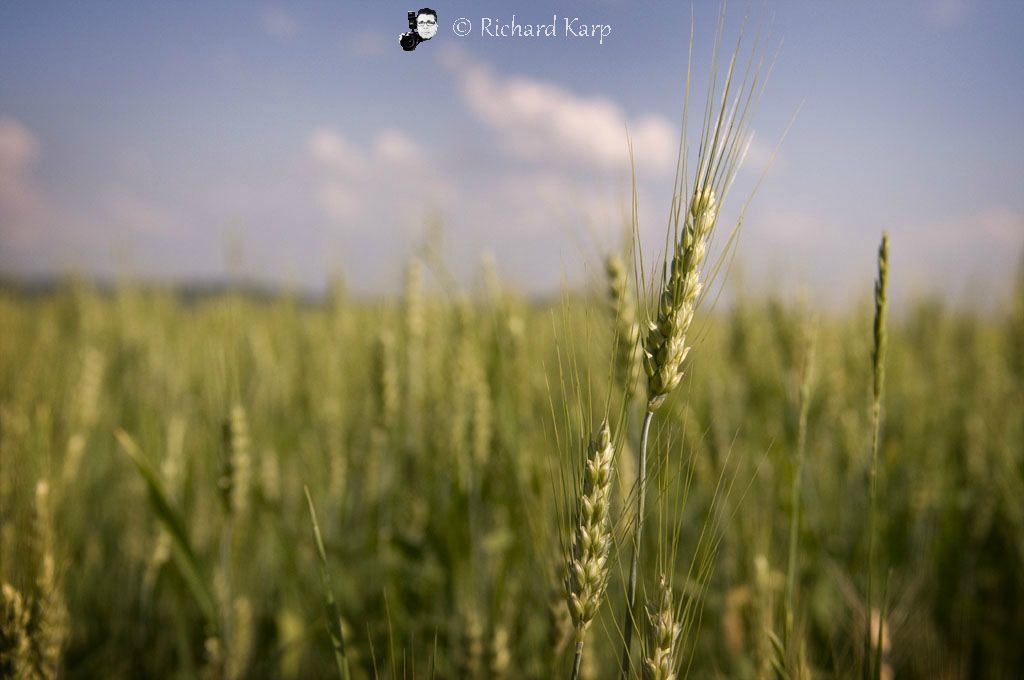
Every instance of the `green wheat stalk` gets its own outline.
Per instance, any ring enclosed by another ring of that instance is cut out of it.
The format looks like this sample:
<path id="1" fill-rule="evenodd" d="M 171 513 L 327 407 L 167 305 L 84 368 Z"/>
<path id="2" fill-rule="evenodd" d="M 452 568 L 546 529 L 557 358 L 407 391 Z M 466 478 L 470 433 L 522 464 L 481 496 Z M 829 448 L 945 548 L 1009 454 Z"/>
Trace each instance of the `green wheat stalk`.
<path id="1" fill-rule="evenodd" d="M 627 585 L 621 669 L 621 678 L 629 676 L 631 643 L 636 623 L 636 594 L 644 524 L 647 487 L 647 453 L 651 423 L 655 413 L 681 382 L 691 346 L 688 335 L 696 308 L 734 249 L 746 207 L 742 210 L 719 258 L 705 268 L 721 205 L 728 194 L 751 139 L 749 121 L 763 88 L 762 69 L 764 62 L 753 49 L 745 68 L 738 64 L 742 33 L 730 58 L 723 82 L 719 85 L 719 57 L 725 17 L 723 8 L 715 35 L 710 78 L 693 176 L 688 161 L 689 147 L 686 142 L 691 74 L 688 67 L 673 196 L 666 235 L 665 257 L 653 286 L 639 298 L 656 301 L 656 310 L 646 310 L 647 329 L 642 341 L 641 359 L 647 378 L 647 405 L 642 426 L 637 479 L 636 513 L 632 534 L 632 552 Z M 634 167 L 633 194 L 633 227 L 639 271 L 643 277 L 643 262 L 639 241 L 637 198 Z M 692 65 L 693 29 L 691 24 L 690 61 Z"/>
<path id="2" fill-rule="evenodd" d="M 884 364 L 886 348 L 887 291 L 888 283 L 888 236 L 884 231 L 878 254 L 878 275 L 875 285 L 875 312 L 873 330 L 874 345 L 872 355 L 873 383 L 873 398 L 871 412 L 872 431 L 869 482 L 869 548 L 867 568 L 867 619 L 864 649 L 864 676 L 866 680 L 877 679 L 880 674 L 880 664 L 875 664 L 871 654 L 871 614 L 873 602 L 873 574 L 875 557 L 878 453 L 880 440 L 881 406 L 884 383 Z"/>
<path id="3" fill-rule="evenodd" d="M 329 575 L 326 553 L 315 509 L 308 486 L 304 485 L 304 491 L 308 506 L 315 545 L 319 559 L 321 579 L 323 589 L 327 629 L 331 638 L 334 655 L 339 677 L 343 680 L 350 680 L 350 674 L 339 610 L 336 603 Z"/>

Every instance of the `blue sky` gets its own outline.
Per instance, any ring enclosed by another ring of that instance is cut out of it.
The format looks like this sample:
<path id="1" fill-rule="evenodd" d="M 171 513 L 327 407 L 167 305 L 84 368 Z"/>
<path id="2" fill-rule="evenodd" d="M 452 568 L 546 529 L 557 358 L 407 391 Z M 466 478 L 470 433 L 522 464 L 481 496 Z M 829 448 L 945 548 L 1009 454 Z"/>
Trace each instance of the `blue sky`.
<path id="1" fill-rule="evenodd" d="M 440 219 L 449 266 L 464 281 L 471 281 L 484 253 L 493 252 L 500 274 L 523 290 L 542 293 L 585 278 L 602 251 L 616 243 L 630 199 L 625 126 L 636 140 L 642 237 L 654 248 L 665 226 L 686 67 L 691 6 L 695 17 L 694 95 L 702 96 L 718 2 L 432 2 L 439 15 L 438 37 L 409 54 L 397 46 L 409 6 L 392 0 L 341 2 L 8 2 L 0 3 L 0 273 L 33 276 L 70 271 L 174 280 L 218 280 L 228 273 L 230 244 L 240 244 L 245 276 L 317 291 L 334 269 L 358 292 L 394 291 L 404 259 L 421 245 L 428 221 Z M 730 3 L 726 33 L 734 38 L 746 14 L 772 34 L 766 45 L 779 55 L 753 125 L 756 137 L 732 198 L 739 205 L 797 109 L 798 115 L 749 210 L 737 255 L 745 284 L 800 290 L 825 300 L 863 297 L 869 291 L 875 247 L 884 228 L 892 235 L 894 294 L 934 292 L 958 299 L 1004 295 L 1024 252 L 1024 97 L 1024 2 L 911 1 Z M 479 35 L 482 17 L 509 24 L 514 13 L 517 23 L 547 23 L 557 14 L 560 35 L 549 38 L 495 38 Z M 612 27 L 604 42 L 561 35 L 565 17 Z M 473 22 L 470 36 L 457 37 L 451 25 L 462 16 Z"/>

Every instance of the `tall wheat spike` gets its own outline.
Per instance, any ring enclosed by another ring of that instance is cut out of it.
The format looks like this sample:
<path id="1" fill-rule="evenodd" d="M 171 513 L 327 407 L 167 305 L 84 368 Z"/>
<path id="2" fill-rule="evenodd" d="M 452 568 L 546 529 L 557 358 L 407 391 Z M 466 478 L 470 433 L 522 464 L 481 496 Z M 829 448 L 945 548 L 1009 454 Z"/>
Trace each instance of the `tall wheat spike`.
<path id="1" fill-rule="evenodd" d="M 624 679 L 630 674 L 632 637 L 636 623 L 636 592 L 645 514 L 648 440 L 652 417 L 682 380 L 689 350 L 688 334 L 695 310 L 707 287 L 731 252 L 745 212 L 744 208 L 730 234 L 722 255 L 706 273 L 703 267 L 718 220 L 720 205 L 726 198 L 751 140 L 749 120 L 763 88 L 761 80 L 762 59 L 752 52 L 746 67 L 737 70 L 740 41 L 731 56 L 723 81 L 719 81 L 718 56 L 724 30 L 725 12 L 723 6 L 715 36 L 709 85 L 694 168 L 690 169 L 690 148 L 686 140 L 689 111 L 690 73 L 688 69 L 673 196 L 666 235 L 665 261 L 659 267 L 650 292 L 656 301 L 655 310 L 646 310 L 647 330 L 642 340 L 642 361 L 647 379 L 647 406 L 641 430 L 635 515 L 632 536 L 632 557 L 629 570 L 620 677 Z M 635 240 L 639 240 L 637 197 L 634 171 L 633 202 L 633 228 Z M 692 65 L 693 29 L 691 25 L 690 60 Z"/>
<path id="2" fill-rule="evenodd" d="M 608 422 L 604 420 L 588 446 L 582 488 L 578 492 L 574 534 L 567 560 L 567 575 L 565 581 L 568 607 L 576 632 L 576 651 L 573 669 L 573 678 L 578 678 L 587 631 L 604 599 L 609 573 L 609 561 L 612 537 L 609 521 L 609 506 L 613 467 L 614 449 Z"/>
<path id="3" fill-rule="evenodd" d="M 880 443 L 881 409 L 884 380 L 885 357 L 887 342 L 886 330 L 889 251 L 887 234 L 883 233 L 878 253 L 878 272 L 874 292 L 874 309 L 872 367 L 872 389 L 871 424 L 872 429 L 869 480 L 869 549 L 867 567 L 867 611 L 873 611 L 876 528 L 877 481 L 878 455 Z M 877 679 L 881 671 L 881 647 L 877 645 L 876 654 L 872 655 L 873 640 L 870 623 L 865 633 L 863 671 L 866 680 Z"/>

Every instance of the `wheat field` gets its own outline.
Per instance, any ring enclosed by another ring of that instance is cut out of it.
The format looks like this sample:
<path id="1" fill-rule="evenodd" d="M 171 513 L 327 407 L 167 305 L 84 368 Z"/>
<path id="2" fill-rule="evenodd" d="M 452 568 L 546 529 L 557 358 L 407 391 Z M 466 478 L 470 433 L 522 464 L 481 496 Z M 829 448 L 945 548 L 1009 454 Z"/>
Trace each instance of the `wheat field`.
<path id="1" fill-rule="evenodd" d="M 350 677 L 562 677 L 570 672 L 573 635 L 563 587 L 573 473 L 603 412 L 628 431 L 616 437 L 607 600 L 597 609 L 580 666 L 581 677 L 614 677 L 618 669 L 639 414 L 610 380 L 615 319 L 603 288 L 549 303 L 519 297 L 492 275 L 466 292 L 445 289 L 435 268 L 413 263 L 399 300 L 351 299 L 337 283 L 326 300 L 258 296 L 239 290 L 190 297 L 129 283 L 106 291 L 79 281 L 40 294 L 7 288 L 0 297 L 0 503 L 4 604 L 1 670 L 10 677 L 327 677 L 338 673 L 304 485 L 316 509 Z M 677 644 L 681 672 L 696 677 L 854 676 L 863 668 L 871 426 L 872 313 L 866 281 L 863 305 L 828 314 L 784 300 L 742 295 L 695 321 L 694 364 L 653 422 L 645 551 L 639 574 L 639 601 L 658 603 L 658 577 L 667 572 L 687 624 Z M 874 630 L 881 636 L 879 677 L 1013 677 L 1024 665 L 1017 633 L 1024 624 L 1024 460 L 1024 285 L 1018 285 L 1013 308 L 983 313 L 922 299 L 890 318 L 878 468 Z M 792 599 L 785 583 L 794 498 L 802 505 Z M 778 663 L 784 633 L 800 656 Z M 804 447 L 801 485 L 792 493 L 799 446 Z"/>

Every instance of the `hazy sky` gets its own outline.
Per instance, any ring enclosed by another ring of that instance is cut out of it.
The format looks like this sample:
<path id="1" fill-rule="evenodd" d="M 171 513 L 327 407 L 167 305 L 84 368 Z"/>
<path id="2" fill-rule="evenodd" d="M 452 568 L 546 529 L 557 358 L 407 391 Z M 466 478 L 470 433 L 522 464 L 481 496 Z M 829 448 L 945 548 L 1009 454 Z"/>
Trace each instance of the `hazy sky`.
<path id="1" fill-rule="evenodd" d="M 286 3 L 4 0 L 0 5 L 0 273 L 37 276 L 68 271 L 190 280 L 222 279 L 236 243 L 246 276 L 318 290 L 334 269 L 357 291 L 395 290 L 404 258 L 421 246 L 428 221 L 439 218 L 450 268 L 468 282 L 485 252 L 493 252 L 500 274 L 526 291 L 555 291 L 564 277 L 577 282 L 617 240 L 630 201 L 626 125 L 636 144 L 642 233 L 653 247 L 665 229 L 685 79 L 691 6 L 695 17 L 695 96 L 702 97 L 719 3 L 651 2 L 430 1 L 439 14 L 438 36 L 407 54 L 397 44 L 412 4 L 381 0 Z M 891 232 L 895 295 L 933 291 L 956 297 L 1005 293 L 1024 250 L 1024 3 L 939 0 L 872 2 L 730 3 L 726 33 L 733 38 L 747 13 L 772 34 L 766 45 L 778 58 L 753 126 L 758 133 L 732 199 L 736 210 L 795 112 L 800 111 L 747 215 L 738 252 L 739 274 L 747 285 L 808 289 L 824 299 L 862 297 L 870 290 L 874 253 L 882 229 Z M 557 23 L 557 36 L 537 38 L 481 36 L 482 19 L 509 24 Z M 564 36 L 564 19 L 611 26 L 605 39 Z M 461 17 L 472 22 L 469 36 L 457 37 L 452 26 Z"/>

